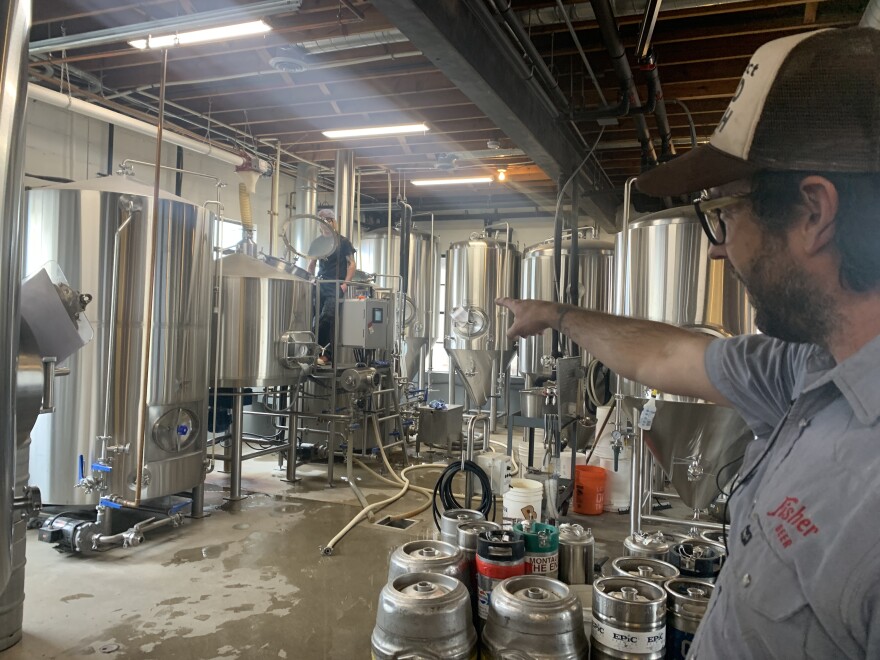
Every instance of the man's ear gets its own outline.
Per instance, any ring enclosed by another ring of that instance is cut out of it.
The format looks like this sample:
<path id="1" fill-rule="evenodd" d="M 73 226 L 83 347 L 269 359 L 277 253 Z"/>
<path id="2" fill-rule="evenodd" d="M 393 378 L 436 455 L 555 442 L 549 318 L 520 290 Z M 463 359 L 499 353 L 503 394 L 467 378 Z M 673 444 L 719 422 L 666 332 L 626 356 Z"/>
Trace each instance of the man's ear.
<path id="1" fill-rule="evenodd" d="M 836 219 L 839 206 L 838 192 L 833 183 L 824 177 L 816 175 L 810 175 L 801 180 L 800 185 L 801 201 L 806 211 L 798 231 L 803 250 L 808 255 L 814 255 L 825 249 L 833 239 L 836 228 Z"/>

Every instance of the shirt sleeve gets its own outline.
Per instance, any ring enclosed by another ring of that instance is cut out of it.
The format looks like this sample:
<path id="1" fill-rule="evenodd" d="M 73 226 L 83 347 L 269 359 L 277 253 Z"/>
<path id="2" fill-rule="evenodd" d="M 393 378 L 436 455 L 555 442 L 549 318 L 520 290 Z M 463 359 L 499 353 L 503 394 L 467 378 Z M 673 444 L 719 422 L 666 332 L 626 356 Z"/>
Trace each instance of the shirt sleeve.
<path id="1" fill-rule="evenodd" d="M 784 415 L 796 395 L 796 390 L 810 349 L 810 345 L 789 343 L 763 335 L 744 335 L 726 339 L 718 339 L 712 342 L 706 352 L 705 361 L 706 371 L 712 383 L 733 405 L 754 433 L 759 436 L 769 434 Z"/>

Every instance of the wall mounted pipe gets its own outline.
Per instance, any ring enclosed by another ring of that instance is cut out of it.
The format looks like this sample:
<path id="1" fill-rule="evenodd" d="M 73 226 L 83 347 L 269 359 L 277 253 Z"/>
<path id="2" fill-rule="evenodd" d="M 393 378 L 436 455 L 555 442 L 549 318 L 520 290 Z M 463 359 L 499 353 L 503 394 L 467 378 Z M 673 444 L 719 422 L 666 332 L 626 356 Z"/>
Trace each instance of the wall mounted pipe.
<path id="1" fill-rule="evenodd" d="M 579 247 L 578 214 L 580 191 L 580 187 L 575 184 L 572 189 L 571 198 L 571 205 L 572 211 L 570 221 L 571 229 L 570 233 L 569 264 L 569 276 L 568 302 L 578 307 L 580 302 L 579 279 Z M 573 339 L 568 341 L 571 348 L 571 356 L 576 356 L 580 354 L 579 347 Z"/>
<path id="2" fill-rule="evenodd" d="M 3 311 L 0 321 L 0 462 L 0 587 L 0 591 L 5 589 L 12 572 L 13 544 L 13 500 L 15 481 L 17 363 L 19 349 L 21 258 L 22 243 L 21 184 L 24 167 L 23 158 L 27 69 L 27 46 L 31 15 L 31 0 L 0 3 L 0 26 L 3 30 L 2 55 L 0 62 L 0 307 Z"/>
<path id="3" fill-rule="evenodd" d="M 159 129 L 155 126 L 102 107 L 77 99 L 31 83 L 27 87 L 27 95 L 29 99 L 50 105 L 117 126 L 148 137 L 156 138 Z M 206 143 L 165 130 L 161 137 L 167 142 L 235 166 L 240 166 L 248 160 L 239 154 L 223 150 Z M 261 169 L 264 163 L 267 171 L 270 167 L 267 162 L 261 161 Z"/>

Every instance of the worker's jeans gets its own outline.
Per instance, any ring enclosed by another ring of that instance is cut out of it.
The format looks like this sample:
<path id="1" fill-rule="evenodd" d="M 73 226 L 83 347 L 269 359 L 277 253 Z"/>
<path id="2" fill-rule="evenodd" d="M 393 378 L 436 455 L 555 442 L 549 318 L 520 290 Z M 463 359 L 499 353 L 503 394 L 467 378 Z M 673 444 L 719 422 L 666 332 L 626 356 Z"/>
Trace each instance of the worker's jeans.
<path id="1" fill-rule="evenodd" d="M 332 343 L 334 336 L 335 315 L 337 294 L 342 295 L 338 284 L 329 282 L 325 283 L 319 283 L 320 295 L 320 310 L 318 319 L 317 340 L 321 347 L 326 346 Z M 329 358 L 332 354 L 332 345 L 323 353 Z"/>

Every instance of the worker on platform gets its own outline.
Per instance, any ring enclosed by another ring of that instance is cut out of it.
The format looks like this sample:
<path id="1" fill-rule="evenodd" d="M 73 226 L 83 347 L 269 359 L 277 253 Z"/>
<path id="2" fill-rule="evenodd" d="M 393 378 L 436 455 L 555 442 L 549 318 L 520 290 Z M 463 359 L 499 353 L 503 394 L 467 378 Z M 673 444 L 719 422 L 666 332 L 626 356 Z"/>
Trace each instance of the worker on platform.
<path id="1" fill-rule="evenodd" d="M 351 242 L 345 237 L 339 234 L 336 249 L 325 258 L 309 260 L 308 272 L 314 275 L 317 264 L 317 278 L 320 282 L 319 289 L 320 308 L 318 319 L 317 341 L 322 350 L 317 360 L 319 365 L 327 365 L 332 358 L 337 296 L 343 297 L 356 271 L 355 255 L 356 251 Z M 316 213 L 333 231 L 337 232 L 336 218 L 333 209 L 323 208 Z"/>
<path id="2" fill-rule="evenodd" d="M 880 658 L 880 381 L 880 66 L 880 32 L 868 28 L 808 32 L 768 42 L 755 53 L 709 143 L 639 176 L 636 187 L 654 196 L 677 196 L 702 190 L 694 204 L 711 245 L 710 257 L 725 260 L 748 290 L 762 334 L 720 339 L 659 323 L 623 318 L 547 302 L 499 299 L 516 317 L 508 334 L 524 338 L 554 327 L 621 375 L 669 393 L 696 397 L 736 409 L 755 433 L 730 496 L 729 556 L 688 657 L 709 660 L 729 658 Z"/>

